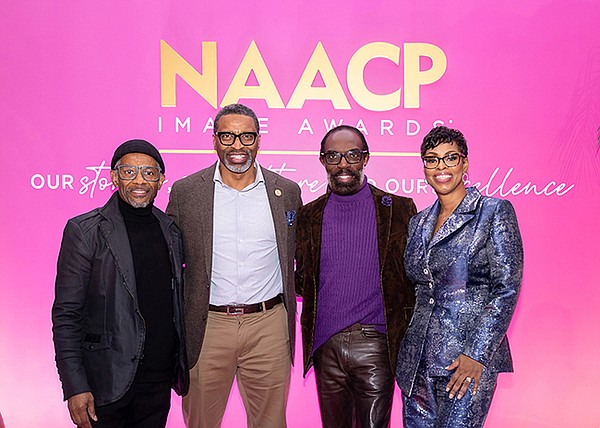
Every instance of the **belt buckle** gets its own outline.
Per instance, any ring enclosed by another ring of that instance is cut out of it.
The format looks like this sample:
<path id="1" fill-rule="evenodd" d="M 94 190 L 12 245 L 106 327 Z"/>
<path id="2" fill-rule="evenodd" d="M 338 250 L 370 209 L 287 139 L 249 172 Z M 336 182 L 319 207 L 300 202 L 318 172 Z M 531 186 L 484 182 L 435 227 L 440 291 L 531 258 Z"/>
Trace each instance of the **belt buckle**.
<path id="1" fill-rule="evenodd" d="M 232 316 L 244 315 L 245 313 L 245 307 L 243 306 L 227 306 L 227 309 L 226 314 Z"/>

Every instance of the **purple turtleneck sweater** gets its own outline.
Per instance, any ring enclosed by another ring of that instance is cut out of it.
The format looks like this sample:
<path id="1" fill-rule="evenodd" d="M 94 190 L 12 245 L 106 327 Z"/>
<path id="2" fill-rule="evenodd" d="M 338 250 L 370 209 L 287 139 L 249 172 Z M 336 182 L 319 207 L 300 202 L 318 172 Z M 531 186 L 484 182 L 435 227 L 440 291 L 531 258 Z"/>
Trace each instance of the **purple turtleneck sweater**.
<path id="1" fill-rule="evenodd" d="M 364 184 L 356 194 L 342 196 L 332 193 L 326 205 L 323 216 L 320 263 L 320 271 L 313 352 L 335 334 L 356 323 L 373 325 L 379 330 L 385 333 L 385 319 L 382 293 L 380 281 L 375 204 L 365 176 Z"/>

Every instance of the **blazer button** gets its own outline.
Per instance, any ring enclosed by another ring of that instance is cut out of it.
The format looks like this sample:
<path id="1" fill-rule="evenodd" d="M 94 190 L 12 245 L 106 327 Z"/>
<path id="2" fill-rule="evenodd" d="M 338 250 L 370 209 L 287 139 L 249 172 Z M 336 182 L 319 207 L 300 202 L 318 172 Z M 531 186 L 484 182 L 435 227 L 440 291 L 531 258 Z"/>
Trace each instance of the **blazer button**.
<path id="1" fill-rule="evenodd" d="M 423 272 L 425 275 L 429 274 L 429 271 L 426 267 L 425 269 L 424 267 Z"/>
<path id="2" fill-rule="evenodd" d="M 429 299 L 429 303 L 433 305 L 434 304 L 434 300 L 435 299 L 431 298 Z"/>
<path id="3" fill-rule="evenodd" d="M 428 285 L 430 290 L 431 289 L 433 288 L 433 283 L 430 282 Z"/>

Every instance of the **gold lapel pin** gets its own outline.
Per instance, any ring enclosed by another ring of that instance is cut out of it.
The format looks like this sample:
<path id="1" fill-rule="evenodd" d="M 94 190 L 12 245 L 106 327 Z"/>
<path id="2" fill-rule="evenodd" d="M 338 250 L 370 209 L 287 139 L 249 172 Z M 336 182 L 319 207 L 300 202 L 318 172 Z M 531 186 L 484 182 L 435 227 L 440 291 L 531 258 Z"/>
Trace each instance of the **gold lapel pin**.
<path id="1" fill-rule="evenodd" d="M 279 189 L 275 189 L 274 194 L 278 197 L 280 197 L 282 195 L 282 191 Z"/>

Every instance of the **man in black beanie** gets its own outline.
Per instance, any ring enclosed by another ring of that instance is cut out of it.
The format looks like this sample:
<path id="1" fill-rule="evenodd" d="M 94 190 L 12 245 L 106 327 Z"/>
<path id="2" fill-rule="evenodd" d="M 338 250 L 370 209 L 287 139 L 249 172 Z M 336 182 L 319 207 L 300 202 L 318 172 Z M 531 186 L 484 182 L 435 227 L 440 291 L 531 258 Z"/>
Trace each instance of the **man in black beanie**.
<path id="1" fill-rule="evenodd" d="M 57 366 L 71 418 L 78 427 L 165 427 L 170 406 L 171 387 L 180 395 L 186 393 L 189 381 L 187 368 L 182 315 L 182 245 L 180 232 L 170 218 L 152 204 L 164 180 L 164 163 L 157 149 L 145 140 L 129 140 L 117 148 L 111 162 L 111 179 L 117 190 L 104 206 L 69 220 L 65 229 L 58 261 L 54 304 L 52 309 L 53 331 Z"/>

